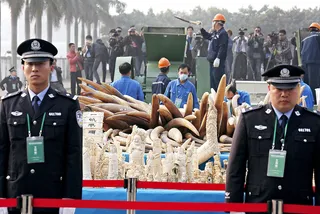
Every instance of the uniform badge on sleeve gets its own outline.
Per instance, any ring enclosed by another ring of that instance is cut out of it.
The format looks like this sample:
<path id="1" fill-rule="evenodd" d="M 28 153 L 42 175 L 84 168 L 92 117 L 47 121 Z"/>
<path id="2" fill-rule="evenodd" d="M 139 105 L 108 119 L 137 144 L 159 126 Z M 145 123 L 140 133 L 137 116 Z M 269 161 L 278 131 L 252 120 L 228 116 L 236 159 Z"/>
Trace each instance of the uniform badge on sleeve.
<path id="1" fill-rule="evenodd" d="M 79 110 L 76 112 L 76 116 L 77 122 L 80 128 L 82 128 L 83 123 L 82 114 L 81 110 Z"/>
<path id="2" fill-rule="evenodd" d="M 225 199 L 230 199 L 230 192 L 225 192 Z"/>

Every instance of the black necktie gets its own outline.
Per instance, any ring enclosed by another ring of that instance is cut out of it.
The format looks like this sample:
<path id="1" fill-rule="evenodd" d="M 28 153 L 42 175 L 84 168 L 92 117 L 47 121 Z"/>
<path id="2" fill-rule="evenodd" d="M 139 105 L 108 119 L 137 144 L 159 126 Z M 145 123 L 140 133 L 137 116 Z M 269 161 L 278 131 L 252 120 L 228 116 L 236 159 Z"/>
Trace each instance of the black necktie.
<path id="1" fill-rule="evenodd" d="M 281 122 L 282 133 L 283 132 L 285 131 L 285 127 L 287 123 L 288 119 L 286 115 L 283 114 L 280 118 Z"/>
<path id="2" fill-rule="evenodd" d="M 38 101 L 40 101 L 39 97 L 38 96 L 34 96 L 32 100 L 33 107 L 34 111 L 34 113 L 37 113 L 39 109 Z"/>

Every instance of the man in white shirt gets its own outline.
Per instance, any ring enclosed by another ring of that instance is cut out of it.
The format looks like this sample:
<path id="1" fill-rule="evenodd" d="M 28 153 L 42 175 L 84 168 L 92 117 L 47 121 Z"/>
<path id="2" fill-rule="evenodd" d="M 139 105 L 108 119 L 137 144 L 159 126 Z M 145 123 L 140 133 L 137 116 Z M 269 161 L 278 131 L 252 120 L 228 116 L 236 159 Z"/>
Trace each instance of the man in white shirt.
<path id="1" fill-rule="evenodd" d="M 238 36 L 233 39 L 234 44 L 234 55 L 235 55 L 233 63 L 233 67 L 232 71 L 233 71 L 232 79 L 241 80 L 246 80 L 247 72 L 247 55 L 248 39 L 245 35 L 245 29 L 240 28 L 239 31 L 239 36 Z"/>

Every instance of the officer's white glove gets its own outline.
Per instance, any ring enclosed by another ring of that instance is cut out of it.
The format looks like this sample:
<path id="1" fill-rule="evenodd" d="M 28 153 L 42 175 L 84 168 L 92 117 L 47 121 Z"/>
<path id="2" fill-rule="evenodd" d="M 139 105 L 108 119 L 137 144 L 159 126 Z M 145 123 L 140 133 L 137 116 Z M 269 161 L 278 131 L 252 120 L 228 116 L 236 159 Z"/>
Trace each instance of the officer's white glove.
<path id="1" fill-rule="evenodd" d="M 5 207 L 1 207 L 0 210 L 0 214 L 8 214 L 8 209 Z"/>
<path id="2" fill-rule="evenodd" d="M 230 212 L 230 214 L 245 214 L 245 212 Z"/>
<path id="3" fill-rule="evenodd" d="M 59 210 L 59 214 L 74 214 L 75 212 L 75 208 L 60 208 Z"/>
<path id="4" fill-rule="evenodd" d="M 213 63 L 213 67 L 217 68 L 218 66 L 219 68 L 220 63 L 220 59 L 218 58 L 216 58 Z"/>

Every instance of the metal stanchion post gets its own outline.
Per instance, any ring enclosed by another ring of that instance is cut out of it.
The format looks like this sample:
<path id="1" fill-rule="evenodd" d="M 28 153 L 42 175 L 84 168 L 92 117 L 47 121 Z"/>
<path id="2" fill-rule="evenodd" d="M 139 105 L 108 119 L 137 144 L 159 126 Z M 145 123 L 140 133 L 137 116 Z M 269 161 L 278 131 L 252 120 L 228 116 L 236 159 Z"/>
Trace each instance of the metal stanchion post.
<path id="1" fill-rule="evenodd" d="M 27 214 L 27 195 L 22 195 L 21 197 L 22 199 L 21 214 Z"/>
<path id="2" fill-rule="evenodd" d="M 272 201 L 268 201 L 268 213 L 271 214 L 283 214 L 283 200 L 270 200 Z"/>
<path id="3" fill-rule="evenodd" d="M 27 206 L 27 212 L 28 214 L 32 214 L 33 213 L 33 209 L 32 205 L 33 197 L 32 195 L 28 195 L 27 197 L 28 201 Z"/>
<path id="4" fill-rule="evenodd" d="M 21 214 L 32 214 L 33 210 L 32 204 L 33 196 L 31 195 L 22 195 L 21 199 L 22 198 L 21 210 Z"/>
<path id="5" fill-rule="evenodd" d="M 128 179 L 127 194 L 127 201 L 136 201 L 137 189 L 137 178 L 130 178 Z M 127 214 L 135 214 L 135 210 L 127 210 Z"/>

